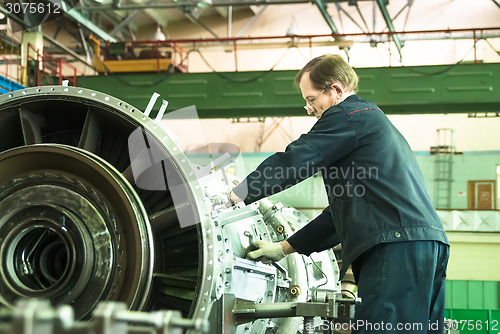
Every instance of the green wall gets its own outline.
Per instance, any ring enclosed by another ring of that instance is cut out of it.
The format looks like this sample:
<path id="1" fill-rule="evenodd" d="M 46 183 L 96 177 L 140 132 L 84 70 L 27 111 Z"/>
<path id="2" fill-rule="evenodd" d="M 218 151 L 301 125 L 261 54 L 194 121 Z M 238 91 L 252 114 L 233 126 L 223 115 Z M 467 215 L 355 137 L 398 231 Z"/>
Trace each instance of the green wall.
<path id="1" fill-rule="evenodd" d="M 448 280 L 446 286 L 446 308 L 463 309 L 500 309 L 500 282 L 494 281 L 476 281 L 454 280 Z"/>
<path id="2" fill-rule="evenodd" d="M 467 209 L 467 181 L 472 180 L 496 180 L 496 166 L 500 164 L 500 151 L 479 151 L 475 152 L 464 152 L 460 155 L 452 155 L 452 172 L 451 195 L 451 204 L 450 208 L 457 209 Z M 435 177 L 435 166 L 438 155 L 430 155 L 426 152 L 416 152 L 417 160 L 424 175 L 429 193 L 434 201 L 436 188 Z M 462 195 L 458 194 L 462 191 Z"/>
<path id="3" fill-rule="evenodd" d="M 239 117 L 304 116 L 304 101 L 293 83 L 297 70 L 269 71 L 198 73 L 124 74 L 118 75 L 77 77 L 77 86 L 97 90 L 114 96 L 141 110 L 145 108 L 153 92 L 161 93 L 161 98 L 169 101 L 168 111 L 195 105 L 201 118 L 226 118 Z M 355 68 L 360 78 L 358 95 L 376 103 L 388 114 L 421 114 L 444 113 L 497 112 L 500 99 L 498 92 L 500 88 L 500 63 L 483 63 L 477 64 L 367 68 Z M 153 116 L 158 110 L 162 101 L 158 101 L 153 109 Z"/>
<path id="4" fill-rule="evenodd" d="M 457 321 L 452 326 L 452 328 L 458 329 L 460 333 L 472 333 L 476 334 L 481 333 L 496 334 L 500 332 L 500 282 L 488 281 L 464 281 L 457 280 L 453 281 L 447 281 L 446 286 L 446 305 L 445 318 Z"/>

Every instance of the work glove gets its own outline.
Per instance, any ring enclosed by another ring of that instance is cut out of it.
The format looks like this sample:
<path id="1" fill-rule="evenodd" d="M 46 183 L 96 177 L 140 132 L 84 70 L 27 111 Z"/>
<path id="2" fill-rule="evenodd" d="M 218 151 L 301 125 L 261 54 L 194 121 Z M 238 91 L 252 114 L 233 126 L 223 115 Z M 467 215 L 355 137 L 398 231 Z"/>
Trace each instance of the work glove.
<path id="1" fill-rule="evenodd" d="M 220 194 L 213 196 L 209 199 L 211 199 L 212 206 L 217 207 L 215 206 L 220 206 L 228 208 L 235 205 L 235 201 L 234 203 L 231 198 L 230 193 L 220 193 Z"/>
<path id="2" fill-rule="evenodd" d="M 269 264 L 273 262 L 277 262 L 285 257 L 281 243 L 274 243 L 258 240 L 253 243 L 259 248 L 252 251 L 247 254 L 247 258 L 254 260 L 261 261 L 262 263 Z"/>
<path id="3" fill-rule="evenodd" d="M 231 192 L 228 193 L 228 199 L 226 203 L 226 207 L 231 207 L 238 203 L 242 201 L 235 193 L 231 191 Z"/>

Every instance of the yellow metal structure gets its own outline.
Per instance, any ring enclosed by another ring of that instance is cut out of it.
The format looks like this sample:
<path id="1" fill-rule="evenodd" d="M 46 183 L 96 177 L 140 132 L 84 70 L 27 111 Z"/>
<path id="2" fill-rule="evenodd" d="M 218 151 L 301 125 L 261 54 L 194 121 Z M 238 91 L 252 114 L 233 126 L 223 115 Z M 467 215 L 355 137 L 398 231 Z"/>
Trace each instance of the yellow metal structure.
<path id="1" fill-rule="evenodd" d="M 172 64 L 172 59 L 168 57 L 166 58 L 135 59 L 109 60 L 102 60 L 101 54 L 100 41 L 95 38 L 94 36 L 90 35 L 89 39 L 94 42 L 94 59 L 93 64 L 97 71 L 102 72 L 158 72 L 167 70 Z"/>
<path id="2" fill-rule="evenodd" d="M 94 59 L 94 65 L 99 72 L 141 72 L 154 72 L 167 70 L 172 63 L 172 60 L 168 58 L 158 58 L 156 59 L 144 59 L 122 60 L 108 60 L 103 61 L 99 60 L 100 66 L 102 70 L 98 67 L 97 63 Z"/>

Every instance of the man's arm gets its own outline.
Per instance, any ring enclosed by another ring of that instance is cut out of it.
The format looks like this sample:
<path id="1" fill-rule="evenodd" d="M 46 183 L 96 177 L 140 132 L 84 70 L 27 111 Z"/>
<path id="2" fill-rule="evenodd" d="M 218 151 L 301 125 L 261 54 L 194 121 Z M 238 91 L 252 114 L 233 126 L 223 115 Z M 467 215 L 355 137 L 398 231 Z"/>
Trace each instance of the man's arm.
<path id="1" fill-rule="evenodd" d="M 297 252 L 301 254 L 309 255 L 313 252 L 322 251 L 331 248 L 340 243 L 338 236 L 335 230 L 328 207 L 317 217 L 285 241 L 273 243 L 260 240 L 255 242 L 259 248 L 247 254 L 250 259 L 259 260 L 265 263 L 269 263 L 273 261 L 278 261 L 287 255 Z"/>
<path id="2" fill-rule="evenodd" d="M 319 171 L 325 170 L 335 162 L 341 159 L 354 150 L 356 146 L 356 135 L 349 116 L 342 111 L 333 109 L 326 112 L 323 117 L 319 120 L 310 131 L 288 145 L 284 152 L 278 152 L 268 157 L 232 191 L 247 204 L 282 191 L 310 177 Z"/>
<path id="3" fill-rule="evenodd" d="M 333 223 L 329 206 L 323 212 L 310 222 L 287 239 L 287 241 L 294 250 L 302 254 L 309 255 L 313 252 L 319 252 L 333 247 L 340 243 L 340 239 Z"/>
<path id="4" fill-rule="evenodd" d="M 286 240 L 280 243 L 282 247 L 284 254 L 287 255 L 291 254 L 297 251 L 290 245 L 290 243 Z"/>

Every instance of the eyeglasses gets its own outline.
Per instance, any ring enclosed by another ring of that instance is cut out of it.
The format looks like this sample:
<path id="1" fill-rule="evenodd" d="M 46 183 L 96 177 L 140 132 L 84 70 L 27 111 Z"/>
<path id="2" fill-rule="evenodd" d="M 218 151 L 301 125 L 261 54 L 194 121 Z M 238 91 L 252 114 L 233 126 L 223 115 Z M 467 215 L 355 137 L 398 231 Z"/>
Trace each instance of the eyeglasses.
<path id="1" fill-rule="evenodd" d="M 304 108 L 306 111 L 311 110 L 313 110 L 313 108 L 312 106 L 317 99 L 325 92 L 326 88 L 322 90 L 318 95 L 319 96 L 317 96 L 307 103 L 305 107 L 304 105 Z"/>

